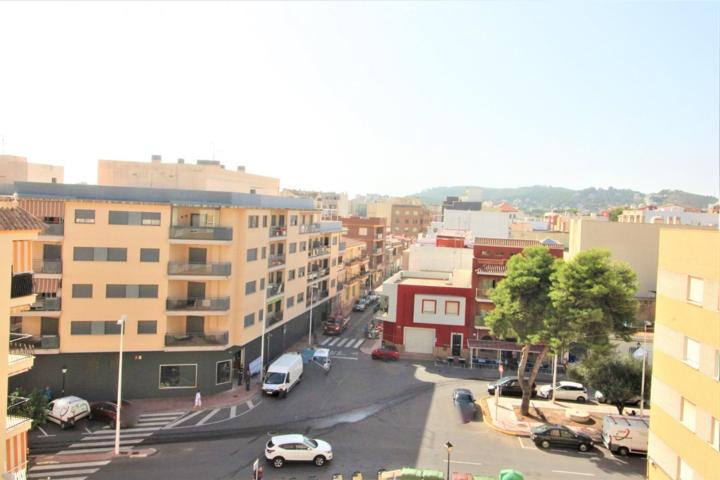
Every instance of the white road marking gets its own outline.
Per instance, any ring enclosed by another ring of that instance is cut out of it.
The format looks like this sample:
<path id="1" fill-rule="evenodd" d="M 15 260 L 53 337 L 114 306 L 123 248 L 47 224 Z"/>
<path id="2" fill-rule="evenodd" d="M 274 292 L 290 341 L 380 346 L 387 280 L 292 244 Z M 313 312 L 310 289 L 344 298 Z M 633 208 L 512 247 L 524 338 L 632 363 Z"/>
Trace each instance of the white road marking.
<path id="1" fill-rule="evenodd" d="M 137 423 L 137 427 L 146 427 L 163 426 L 167 424 L 168 423 L 167 421 L 157 422 L 153 422 L 149 421 L 145 422 L 140 421 Z"/>
<path id="2" fill-rule="evenodd" d="M 81 439 L 84 441 L 88 440 L 92 441 L 95 440 L 114 439 L 114 433 L 112 434 L 108 432 L 99 432 L 98 431 L 99 435 L 88 436 Z M 121 440 L 125 438 L 140 437 L 147 437 L 152 435 L 152 432 L 134 433 L 127 433 L 121 432 Z"/>
<path id="3" fill-rule="evenodd" d="M 247 400 L 246 404 L 248 408 L 249 409 L 253 409 L 255 405 L 254 404 L 252 400 L 253 399 L 248 399 L 250 400 Z"/>
<path id="4" fill-rule="evenodd" d="M 217 408 L 212 410 L 209 414 L 202 418 L 196 425 L 199 426 L 203 425 L 211 418 L 221 410 Z"/>
<path id="5" fill-rule="evenodd" d="M 340 340 L 339 338 L 334 338 L 328 345 L 328 346 L 332 346 Z"/>
<path id="6" fill-rule="evenodd" d="M 68 448 L 96 447 L 109 446 L 114 446 L 115 443 L 114 440 L 109 440 L 107 441 L 87 442 L 75 443 L 71 444 Z M 120 443 L 121 445 L 125 445 L 141 443 L 145 439 L 142 438 L 138 439 L 131 439 L 121 440 Z"/>
<path id="7" fill-rule="evenodd" d="M 58 452 L 58 455 L 71 456 L 76 454 L 87 453 L 95 453 L 110 452 L 114 450 L 111 448 L 90 448 L 86 449 L 81 449 L 65 450 Z M 120 447 L 120 451 L 127 451 L 132 450 L 133 447 Z"/>
<path id="8" fill-rule="evenodd" d="M 552 470 L 552 472 L 557 473 L 562 473 L 572 475 L 588 476 L 591 477 L 595 476 L 594 474 L 578 472 L 566 471 L 556 470 Z"/>
<path id="9" fill-rule="evenodd" d="M 87 462 L 71 463 L 62 463 L 46 465 L 38 465 L 30 468 L 29 472 L 51 470 L 69 468 L 96 467 L 103 466 L 108 464 L 111 462 L 108 460 L 106 461 Z"/>
<path id="10" fill-rule="evenodd" d="M 90 430 L 85 426 L 84 429 L 86 433 L 91 434 L 92 434 L 92 431 Z"/>
<path id="11" fill-rule="evenodd" d="M 84 475 L 96 473 L 99 469 L 86 469 L 84 470 L 72 470 L 53 472 L 53 475 Z M 34 478 L 43 477 L 47 478 L 47 472 L 41 472 L 37 473 L 32 473 L 28 474 L 28 478 Z"/>
<path id="12" fill-rule="evenodd" d="M 176 417 L 184 414 L 188 412 L 165 412 L 163 413 L 147 413 L 140 415 L 140 419 L 146 418 L 161 417 L 169 417 L 171 416 Z"/>
<path id="13" fill-rule="evenodd" d="M 364 341 L 364 339 L 359 339 L 356 343 L 352 348 L 359 348 L 362 344 Z"/>
<path id="14" fill-rule="evenodd" d="M 166 426 L 162 428 L 171 428 L 184 422 L 202 413 L 203 413 L 202 409 L 192 413 L 179 419 L 176 421 L 166 425 Z"/>
<path id="15" fill-rule="evenodd" d="M 157 426 L 153 426 L 155 427 L 136 427 L 125 429 L 122 431 L 126 433 L 143 432 L 153 432 L 161 429 L 161 427 Z M 108 432 L 103 432 L 106 433 Z"/>
<path id="16" fill-rule="evenodd" d="M 331 338 L 329 337 L 327 338 L 321 342 L 321 346 L 323 346 L 327 344 L 329 341 L 330 343 Z"/>
<path id="17" fill-rule="evenodd" d="M 353 357 L 337 356 L 338 355 L 331 357 L 334 359 L 341 359 L 354 360 L 358 360 L 358 358 L 357 357 Z"/>
<path id="18" fill-rule="evenodd" d="M 63 480 L 85 480 L 88 478 L 85 476 L 81 476 L 83 477 L 65 477 L 61 479 Z M 63 474 L 61 472 L 57 472 L 61 475 Z M 45 480 L 44 478 L 43 480 Z"/>
<path id="19" fill-rule="evenodd" d="M 336 346 L 339 348 L 343 346 L 347 341 L 349 339 L 345 338 L 342 338 L 340 341 Z"/>
<path id="20" fill-rule="evenodd" d="M 36 427 L 44 434 L 41 436 L 46 437 L 51 437 L 56 435 L 49 435 L 42 427 L 38 426 Z"/>
<path id="21" fill-rule="evenodd" d="M 456 460 L 452 459 L 454 460 L 451 460 L 451 464 L 459 464 L 474 465 L 479 466 L 484 464 L 477 462 L 460 461 Z M 447 459 L 444 459 L 445 464 L 446 463 L 448 462 Z"/>
<path id="22" fill-rule="evenodd" d="M 520 444 L 521 448 L 525 449 L 536 450 L 536 447 L 532 446 L 531 447 L 525 446 L 523 442 L 521 437 L 516 437 L 518 440 Z"/>
<path id="23" fill-rule="evenodd" d="M 230 417 L 231 419 L 236 417 L 237 413 L 237 406 L 235 405 L 233 405 L 230 410 Z"/>

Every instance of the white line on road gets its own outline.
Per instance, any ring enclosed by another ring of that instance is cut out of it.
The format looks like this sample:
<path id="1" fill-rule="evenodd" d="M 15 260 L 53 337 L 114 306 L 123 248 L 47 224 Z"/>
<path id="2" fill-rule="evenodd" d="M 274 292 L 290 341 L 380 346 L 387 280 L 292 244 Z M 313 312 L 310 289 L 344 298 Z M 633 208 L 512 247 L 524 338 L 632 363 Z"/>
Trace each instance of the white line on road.
<path id="1" fill-rule="evenodd" d="M 169 424 L 168 424 L 164 427 L 165 429 L 174 427 L 204 412 L 201 410 L 197 411 L 192 413 L 179 419 L 176 421 Z"/>
<path id="2" fill-rule="evenodd" d="M 248 399 L 250 400 L 247 400 L 246 404 L 248 408 L 248 409 L 252 410 L 254 407 L 255 406 L 252 400 L 253 399 Z"/>
<path id="3" fill-rule="evenodd" d="M 524 445 L 524 444 L 521 437 L 516 437 L 518 440 L 520 444 L 521 448 L 526 449 L 535 450 L 537 449 L 533 446 L 529 447 Z"/>
<path id="4" fill-rule="evenodd" d="M 49 435 L 42 427 L 38 426 L 36 427 L 44 434 L 41 436 L 46 437 L 51 437 L 56 435 Z"/>
<path id="5" fill-rule="evenodd" d="M 137 427 L 148 427 L 163 426 L 170 422 L 166 422 L 168 421 L 156 422 L 150 421 L 144 422 L 141 421 L 136 424 Z"/>
<path id="6" fill-rule="evenodd" d="M 106 465 L 110 463 L 109 459 L 108 461 L 87 462 L 73 463 L 62 463 L 47 465 L 40 465 L 34 466 L 30 468 L 30 472 L 69 468 L 97 467 Z"/>
<path id="7" fill-rule="evenodd" d="M 87 478 L 87 476 L 83 476 L 79 477 L 75 476 L 76 477 L 65 477 L 61 479 L 64 480 L 86 480 Z M 63 475 L 63 473 L 61 472 L 57 472 L 61 475 Z"/>
<path id="8" fill-rule="evenodd" d="M 114 440 L 110 440 L 106 441 L 88 442 L 75 443 L 71 444 L 68 448 L 98 447 L 107 446 L 114 446 L 115 443 Z M 141 443 L 145 439 L 141 438 L 139 439 L 131 439 L 121 440 L 120 444 L 125 445 Z"/>
<path id="9" fill-rule="evenodd" d="M 347 341 L 349 339 L 344 338 L 340 340 L 340 341 L 337 345 L 338 348 L 343 346 Z"/>
<path id="10" fill-rule="evenodd" d="M 183 412 L 181 411 L 179 412 L 175 412 L 153 413 L 147 413 L 140 415 L 140 419 L 146 418 L 161 417 L 177 417 L 177 416 L 185 414 L 187 412 Z"/>
<path id="11" fill-rule="evenodd" d="M 196 425 L 199 426 L 203 425 L 211 418 L 221 410 L 217 408 L 212 410 L 209 414 L 202 418 Z"/>
<path id="12" fill-rule="evenodd" d="M 364 341 L 364 339 L 359 339 L 356 343 L 352 348 L 358 348 Z"/>
<path id="13" fill-rule="evenodd" d="M 111 448 L 90 448 L 86 449 L 81 449 L 65 450 L 58 452 L 58 455 L 62 455 L 64 456 L 71 457 L 72 455 L 88 453 L 95 453 L 110 452 L 114 450 Z M 121 447 L 120 450 L 123 451 L 127 451 L 132 450 L 133 447 Z"/>
<path id="14" fill-rule="evenodd" d="M 595 475 L 594 474 L 578 472 L 566 471 L 556 470 L 552 470 L 552 472 L 556 473 L 560 473 L 572 475 L 576 475 L 593 477 Z"/>
<path id="15" fill-rule="evenodd" d="M 114 439 L 115 437 L 114 433 L 106 432 L 97 432 L 101 434 L 99 435 L 87 436 L 82 439 L 83 441 L 90 440 L 90 441 L 101 440 Z M 125 438 L 140 437 L 147 437 L 152 435 L 152 432 L 134 433 L 127 433 L 121 432 L 121 440 Z"/>
<path id="16" fill-rule="evenodd" d="M 339 339 L 340 338 L 335 338 L 327 345 L 329 346 L 333 346 Z"/>
<path id="17" fill-rule="evenodd" d="M 153 432 L 161 429 L 161 427 L 157 426 L 153 426 L 155 427 L 135 427 L 126 429 L 122 429 L 124 433 L 145 432 Z M 109 431 L 105 431 L 101 433 L 106 433 Z"/>
<path id="18" fill-rule="evenodd" d="M 348 357 L 335 355 L 335 356 L 331 357 L 334 359 L 341 359 L 354 360 L 358 360 L 358 358 L 356 357 Z"/>
<path id="19" fill-rule="evenodd" d="M 90 430 L 85 426 L 84 429 L 86 433 L 91 434 L 92 434 L 92 431 Z"/>
<path id="20" fill-rule="evenodd" d="M 459 464 L 474 465 L 479 466 L 484 464 L 478 462 L 458 461 L 453 459 L 450 463 L 453 464 Z M 448 462 L 446 458 L 444 461 L 446 463 Z"/>
<path id="21" fill-rule="evenodd" d="M 321 346 L 323 346 L 327 344 L 329 341 L 330 343 L 331 338 L 329 337 L 327 338 L 321 342 Z"/>
<path id="22" fill-rule="evenodd" d="M 98 471 L 98 469 L 87 469 L 83 470 L 72 470 L 53 472 L 53 475 L 83 475 L 92 474 Z M 34 478 L 43 477 L 47 478 L 47 472 L 41 472 L 37 473 L 31 473 L 27 476 L 30 478 Z"/>
<path id="23" fill-rule="evenodd" d="M 230 414 L 229 418 L 235 418 L 237 414 L 237 406 L 235 405 L 233 405 L 230 410 Z"/>

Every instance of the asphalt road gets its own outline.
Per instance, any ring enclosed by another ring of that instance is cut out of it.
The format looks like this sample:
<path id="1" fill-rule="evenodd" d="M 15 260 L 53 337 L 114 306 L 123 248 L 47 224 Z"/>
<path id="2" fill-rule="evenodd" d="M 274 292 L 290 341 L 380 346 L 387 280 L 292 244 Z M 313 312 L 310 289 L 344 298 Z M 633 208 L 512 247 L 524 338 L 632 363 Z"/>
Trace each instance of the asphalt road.
<path id="1" fill-rule="evenodd" d="M 285 399 L 267 398 L 245 415 L 216 424 L 182 429 L 162 429 L 144 440 L 142 447 L 150 446 L 158 450 L 155 455 L 144 459 L 115 459 L 87 478 L 111 480 L 144 479 L 205 480 L 250 479 L 252 461 L 259 457 L 264 466 L 266 479 L 330 479 L 334 473 L 343 473 L 348 479 L 355 470 L 372 477 L 381 468 L 389 469 L 412 466 L 445 470 L 447 454 L 444 445 L 449 440 L 454 446 L 451 458 L 451 471 L 493 475 L 503 468 L 517 468 L 529 479 L 595 478 L 599 479 L 644 478 L 645 459 L 639 457 L 619 458 L 601 448 L 585 454 L 574 451 L 540 451 L 527 439 L 505 436 L 489 429 L 479 420 L 462 425 L 450 398 L 453 387 L 469 387 L 478 398 L 486 392 L 487 381 L 480 380 L 478 371 L 453 367 L 436 367 L 410 362 L 385 363 L 371 360 L 367 354 L 335 348 L 342 358 L 335 358 L 329 375 L 311 365 L 307 367 L 302 383 Z M 336 458 L 326 466 L 320 468 L 309 465 L 289 465 L 276 471 L 263 458 L 264 445 L 270 435 L 278 433 L 301 433 L 331 442 Z M 355 315 L 343 338 L 360 338 L 371 311 Z"/>

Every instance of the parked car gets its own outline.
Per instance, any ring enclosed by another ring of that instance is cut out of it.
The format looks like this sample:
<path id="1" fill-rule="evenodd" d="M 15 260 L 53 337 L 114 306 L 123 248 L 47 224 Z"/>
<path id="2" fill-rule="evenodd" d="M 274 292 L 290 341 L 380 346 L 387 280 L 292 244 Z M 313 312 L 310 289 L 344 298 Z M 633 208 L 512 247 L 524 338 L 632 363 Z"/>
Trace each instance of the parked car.
<path id="1" fill-rule="evenodd" d="M 540 426 L 532 428 L 530 437 L 538 447 L 546 449 L 553 446 L 565 448 L 573 448 L 585 452 L 589 450 L 593 447 L 593 442 L 591 438 L 585 434 L 577 433 L 562 425 L 554 424 L 545 424 Z"/>
<path id="2" fill-rule="evenodd" d="M 299 434 L 291 434 L 287 435 L 274 436 L 266 443 L 265 455 L 266 459 L 271 462 L 275 468 L 281 468 L 287 462 L 312 462 L 317 466 L 322 466 L 328 461 L 332 460 L 333 456 L 332 448 L 330 444 L 320 439 L 312 439 Z"/>
<path id="3" fill-rule="evenodd" d="M 457 408 L 462 422 L 467 423 L 473 420 L 477 413 L 477 406 L 471 391 L 465 388 L 458 388 L 453 391 L 452 398 L 453 403 Z"/>
<path id="4" fill-rule="evenodd" d="M 397 349 L 394 345 L 386 344 L 377 349 L 373 350 L 371 354 L 372 359 L 386 360 L 390 360 L 397 361 L 399 358 L 399 353 Z"/>
<path id="5" fill-rule="evenodd" d="M 281 356 L 268 367 L 266 375 L 263 381 L 262 390 L 265 394 L 272 395 L 285 396 L 301 379 L 303 372 L 303 360 L 301 355 L 297 353 L 286 353 Z"/>
<path id="6" fill-rule="evenodd" d="M 647 454 L 649 422 L 648 417 L 608 415 L 603 418 L 603 427 L 602 434 L 603 444 L 613 453 L 625 456 L 631 453 L 636 453 Z"/>
<path id="7" fill-rule="evenodd" d="M 92 416 L 94 418 L 108 421 L 111 429 L 116 427 L 117 411 L 117 403 L 108 401 L 92 402 L 90 405 Z M 137 422 L 137 416 L 130 402 L 123 400 L 122 402 L 121 417 L 121 428 L 132 428 Z"/>
<path id="8" fill-rule="evenodd" d="M 597 403 L 607 403 L 607 399 L 606 399 L 601 391 L 595 391 L 594 398 Z M 632 397 L 624 403 L 627 405 L 639 405 L 641 398 L 639 394 Z M 649 402 L 646 398 L 645 405 L 646 409 Z"/>
<path id="9" fill-rule="evenodd" d="M 79 419 L 86 418 L 92 419 L 92 413 L 89 403 L 85 400 L 75 396 L 65 396 L 67 397 L 58 398 L 48 403 L 46 411 L 47 420 L 57 424 L 63 429 L 72 428 Z"/>
<path id="10" fill-rule="evenodd" d="M 371 304 L 378 302 L 379 298 L 378 294 L 372 293 L 367 296 L 367 300 L 366 301 Z"/>
<path id="11" fill-rule="evenodd" d="M 344 317 L 340 316 L 330 319 L 323 323 L 323 333 L 326 335 L 339 335 L 349 326 L 350 315 Z"/>
<path id="12" fill-rule="evenodd" d="M 500 394 L 510 396 L 522 396 L 522 390 L 517 376 L 509 376 L 508 377 L 504 377 L 495 382 L 488 384 L 488 393 L 494 396 L 496 387 L 500 387 Z M 536 384 L 533 383 L 531 396 L 534 397 L 537 395 Z"/>
<path id="13" fill-rule="evenodd" d="M 542 398 L 548 399 L 552 398 L 553 390 L 555 391 L 555 399 L 560 400 L 564 400 L 575 401 L 583 403 L 587 401 L 588 397 L 587 389 L 580 383 L 568 381 L 558 381 L 553 389 L 553 385 L 544 385 L 539 388 L 538 395 Z"/>
<path id="14" fill-rule="evenodd" d="M 367 304 L 364 300 L 360 299 L 358 300 L 357 300 L 353 307 L 353 311 L 358 312 L 363 312 L 367 309 Z"/>

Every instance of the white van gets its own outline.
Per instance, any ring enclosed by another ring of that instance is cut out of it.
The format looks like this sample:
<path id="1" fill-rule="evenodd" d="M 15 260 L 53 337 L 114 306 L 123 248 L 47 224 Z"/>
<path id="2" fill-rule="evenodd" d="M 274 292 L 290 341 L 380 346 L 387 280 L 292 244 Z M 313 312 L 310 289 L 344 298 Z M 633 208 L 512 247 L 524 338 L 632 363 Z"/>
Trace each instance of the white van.
<path id="1" fill-rule="evenodd" d="M 298 353 L 285 353 L 271 364 L 267 370 L 262 387 L 263 392 L 269 395 L 285 396 L 301 379 L 303 372 L 303 361 L 302 356 Z"/>
<path id="2" fill-rule="evenodd" d="M 630 453 L 647 453 L 649 422 L 648 417 L 634 416 L 606 415 L 603 420 L 603 424 L 602 437 L 604 445 L 612 452 L 624 456 Z"/>
<path id="3" fill-rule="evenodd" d="M 77 420 L 91 416 L 91 411 L 89 403 L 87 401 L 75 396 L 68 396 L 53 400 L 48 405 L 46 410 L 47 420 L 57 424 L 63 429 L 74 426 Z"/>

